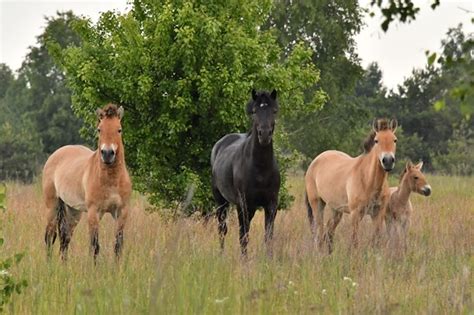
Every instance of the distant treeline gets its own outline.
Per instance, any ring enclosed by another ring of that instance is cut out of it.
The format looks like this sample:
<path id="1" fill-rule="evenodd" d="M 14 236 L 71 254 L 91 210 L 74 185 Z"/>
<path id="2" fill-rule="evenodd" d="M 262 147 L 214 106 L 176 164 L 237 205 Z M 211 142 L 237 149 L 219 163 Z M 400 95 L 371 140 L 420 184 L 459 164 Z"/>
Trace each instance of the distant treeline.
<path id="1" fill-rule="evenodd" d="M 132 12 L 124 15 L 114 12 L 106 12 L 96 25 L 77 17 L 70 11 L 46 19 L 47 26 L 27 55 L 20 69 L 15 73 L 4 64 L 0 64 L 0 179 L 30 181 L 36 176 L 48 155 L 64 144 L 85 143 L 94 146 L 93 109 L 109 101 L 123 104 L 126 109 L 124 135 L 128 163 L 135 178 L 136 188 L 155 197 L 154 202 L 170 205 L 181 197 L 191 181 L 197 188 L 198 208 L 208 201 L 209 157 L 211 144 L 225 133 L 246 130 L 249 124 L 243 109 L 251 88 L 275 88 L 281 92 L 282 113 L 277 124 L 277 149 L 282 157 L 296 151 L 301 157 L 303 167 L 320 152 L 329 149 L 342 150 L 354 155 L 361 153 L 361 144 L 375 117 L 397 118 L 399 123 L 397 156 L 399 160 L 423 160 L 429 171 L 449 174 L 472 175 L 474 170 L 474 118 L 472 109 L 473 63 L 469 53 L 473 42 L 460 26 L 448 31 L 438 54 L 428 53 L 425 69 L 417 69 L 395 90 L 387 90 L 382 83 L 382 73 L 376 62 L 363 70 L 356 52 L 354 38 L 363 25 L 363 12 L 357 1 L 316 1 L 304 4 L 296 1 L 288 5 L 285 1 L 250 1 L 251 5 L 235 3 L 231 5 L 171 2 L 170 6 L 156 6 L 152 0 L 134 1 Z"/>

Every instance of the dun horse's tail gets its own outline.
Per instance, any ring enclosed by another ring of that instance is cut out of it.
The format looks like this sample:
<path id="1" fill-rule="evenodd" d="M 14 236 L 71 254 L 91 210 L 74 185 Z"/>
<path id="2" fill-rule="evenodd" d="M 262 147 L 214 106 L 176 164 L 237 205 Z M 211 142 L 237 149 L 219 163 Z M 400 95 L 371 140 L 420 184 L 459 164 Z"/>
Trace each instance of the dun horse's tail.
<path id="1" fill-rule="evenodd" d="M 66 204 L 60 199 L 58 199 L 57 212 L 57 222 L 58 234 L 60 238 L 60 243 L 61 243 L 60 247 L 63 244 L 68 232 L 67 230 L 66 211 Z"/>
<path id="2" fill-rule="evenodd" d="M 311 232 L 314 233 L 314 219 L 313 210 L 309 201 L 308 196 L 306 190 L 305 192 L 305 203 L 306 203 L 308 219 L 310 224 Z"/>

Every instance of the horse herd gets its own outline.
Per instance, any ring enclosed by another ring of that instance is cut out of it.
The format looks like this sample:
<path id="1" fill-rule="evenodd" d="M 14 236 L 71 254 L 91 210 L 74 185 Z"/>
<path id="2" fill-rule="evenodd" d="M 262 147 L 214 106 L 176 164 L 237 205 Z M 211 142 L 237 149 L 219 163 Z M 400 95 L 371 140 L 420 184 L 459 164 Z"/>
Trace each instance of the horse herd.
<path id="1" fill-rule="evenodd" d="M 305 197 L 311 229 L 320 249 L 332 252 L 335 230 L 344 213 L 350 214 L 352 227 L 352 245 L 357 246 L 358 225 L 365 214 L 370 215 L 375 225 L 374 241 L 378 239 L 385 224 L 388 232 L 400 231 L 405 235 L 409 224 L 412 207 L 408 197 L 412 191 L 428 196 L 432 191 L 421 171 L 422 163 L 415 165 L 408 163 L 402 174 L 399 187 L 388 187 L 388 172 L 394 168 L 395 158 L 397 120 L 374 120 L 373 128 L 364 144 L 364 153 L 357 157 L 352 157 L 342 152 L 333 150 L 323 152 L 312 161 L 305 175 Z M 124 109 L 113 104 L 109 104 L 97 111 L 98 150 L 94 151 L 82 145 L 68 145 L 60 148 L 49 157 L 44 166 L 42 179 L 43 193 L 48 212 L 45 239 L 48 255 L 51 255 L 52 247 L 59 233 L 60 253 L 63 260 L 67 258 L 67 250 L 74 230 L 83 212 L 87 213 L 91 252 L 95 260 L 99 252 L 99 221 L 105 213 L 110 213 L 116 221 L 115 254 L 120 258 L 123 242 L 123 232 L 129 211 L 129 203 L 132 190 L 131 181 L 126 167 L 121 125 Z M 226 216 L 231 203 L 236 206 L 239 224 L 239 236 L 242 255 L 246 256 L 249 237 L 250 223 L 257 209 L 263 207 L 265 216 L 265 242 L 271 254 L 274 223 L 277 211 L 280 185 L 280 174 L 273 148 L 273 136 L 278 109 L 277 92 L 258 91 L 252 90 L 252 96 L 245 109 L 252 120 L 252 128 L 248 133 L 228 134 L 215 143 L 211 153 L 212 183 L 212 192 L 217 205 L 218 230 L 221 249 L 224 249 L 224 240 L 227 233 Z M 324 225 L 323 217 L 325 207 L 331 211 L 331 219 Z M 313 209 L 318 211 L 314 217 Z"/>

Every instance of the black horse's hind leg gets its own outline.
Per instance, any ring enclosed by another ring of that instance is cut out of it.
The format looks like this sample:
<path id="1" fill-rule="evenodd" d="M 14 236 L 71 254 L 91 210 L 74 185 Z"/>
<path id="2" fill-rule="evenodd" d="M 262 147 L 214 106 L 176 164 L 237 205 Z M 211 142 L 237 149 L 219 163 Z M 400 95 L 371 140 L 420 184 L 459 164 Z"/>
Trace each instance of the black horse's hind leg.
<path id="1" fill-rule="evenodd" d="M 218 221 L 218 230 L 221 250 L 225 249 L 224 248 L 224 243 L 225 237 L 228 231 L 226 223 L 227 212 L 229 205 L 229 203 L 215 187 L 214 186 L 212 190 L 213 192 L 214 198 L 218 206 L 216 210 L 216 214 Z"/>

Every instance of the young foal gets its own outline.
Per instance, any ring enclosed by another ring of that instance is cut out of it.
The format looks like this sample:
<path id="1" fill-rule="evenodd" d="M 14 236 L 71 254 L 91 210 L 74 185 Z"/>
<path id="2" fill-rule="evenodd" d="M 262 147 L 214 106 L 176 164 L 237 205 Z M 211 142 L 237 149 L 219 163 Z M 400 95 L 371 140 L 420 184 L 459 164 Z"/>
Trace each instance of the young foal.
<path id="1" fill-rule="evenodd" d="M 220 139 L 213 147 L 211 155 L 212 177 L 212 189 L 215 200 L 218 206 L 217 211 L 219 236 L 221 249 L 224 249 L 224 239 L 227 232 L 226 218 L 229 203 L 235 204 L 237 208 L 240 231 L 241 254 L 245 256 L 247 252 L 248 236 L 251 221 L 255 213 L 257 207 L 263 207 L 265 211 L 265 240 L 267 244 L 272 239 L 274 222 L 277 209 L 278 196 L 280 185 L 280 175 L 273 150 L 272 138 L 278 105 L 276 99 L 275 89 L 271 94 L 266 92 L 257 92 L 253 90 L 251 99 L 247 106 L 247 112 L 253 119 L 252 130 L 247 134 L 229 134 Z M 266 249 L 271 250 L 270 245 Z"/>
<path id="2" fill-rule="evenodd" d="M 355 247 L 358 243 L 358 229 L 359 223 L 365 214 L 369 214 L 376 220 L 376 231 L 375 235 L 379 235 L 383 222 L 384 214 L 389 195 L 389 190 L 387 182 L 388 172 L 393 169 L 395 160 L 396 142 L 395 131 L 397 127 L 397 121 L 378 120 L 373 122 L 373 130 L 364 144 L 365 153 L 354 158 L 340 151 L 326 151 L 317 156 L 310 165 L 305 175 L 306 197 L 308 216 L 313 234 L 316 232 L 314 224 L 313 209 L 318 208 L 316 219 L 318 234 L 318 244 L 321 249 L 324 241 L 327 243 L 329 252 L 332 252 L 333 237 L 337 226 L 344 212 L 351 214 L 352 228 L 352 242 Z M 328 223 L 327 232 L 324 231 L 323 214 L 326 205 L 332 210 L 332 217 Z"/>
<path id="3" fill-rule="evenodd" d="M 414 166 L 411 162 L 408 162 L 401 175 L 400 179 L 400 183 L 398 187 L 390 187 L 390 198 L 385 219 L 388 233 L 391 238 L 393 237 L 395 232 L 403 241 L 403 245 L 406 249 L 406 236 L 410 221 L 410 217 L 413 210 L 412 205 L 409 199 L 411 192 L 416 192 L 425 196 L 429 196 L 431 193 L 431 187 L 427 182 L 421 170 L 423 163 L 423 161 Z"/>
<path id="4" fill-rule="evenodd" d="M 98 228 L 100 220 L 104 213 L 109 212 L 117 222 L 115 250 L 116 257 L 120 256 L 123 240 L 123 231 L 128 212 L 128 205 L 131 193 L 131 182 L 126 168 L 124 156 L 124 148 L 121 135 L 121 119 L 123 115 L 123 108 L 110 104 L 101 109 L 97 110 L 99 121 L 97 130 L 99 134 L 98 148 L 95 152 L 81 145 L 69 145 L 56 150 L 48 159 L 43 170 L 43 192 L 46 205 L 49 211 L 45 236 L 45 240 L 49 254 L 56 237 L 56 226 L 59 233 L 61 258 L 66 259 L 67 249 L 74 230 L 81 217 L 82 211 L 87 211 L 90 236 L 90 246 L 95 260 L 99 252 Z"/>

